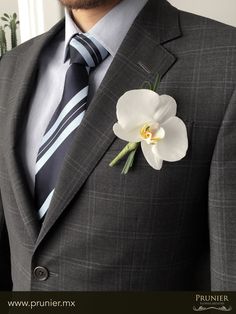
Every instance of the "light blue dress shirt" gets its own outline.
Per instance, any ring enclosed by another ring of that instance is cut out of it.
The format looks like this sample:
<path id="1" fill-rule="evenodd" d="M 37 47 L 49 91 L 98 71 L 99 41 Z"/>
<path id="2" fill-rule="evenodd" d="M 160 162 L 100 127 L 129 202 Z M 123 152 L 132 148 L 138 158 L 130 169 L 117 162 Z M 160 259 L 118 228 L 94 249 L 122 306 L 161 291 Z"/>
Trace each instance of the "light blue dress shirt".
<path id="1" fill-rule="evenodd" d="M 39 74 L 36 88 L 33 96 L 31 100 L 30 110 L 21 144 L 21 156 L 30 188 L 33 194 L 35 179 L 35 171 L 37 155 L 41 142 L 43 136 L 49 122 L 61 99 L 63 91 L 66 72 L 69 66 L 69 60 L 65 61 L 69 42 L 74 35 L 81 32 L 71 17 L 69 12 L 66 9 L 65 18 L 65 35 L 59 34 L 47 48 L 43 52 L 40 59 L 39 68 Z M 91 74 L 89 80 L 89 101 L 93 97 L 105 75 L 112 61 L 127 33 L 138 14 L 149 0 L 123 0 L 94 25 L 88 32 L 104 46 L 110 54 L 108 58 L 95 69 Z"/>

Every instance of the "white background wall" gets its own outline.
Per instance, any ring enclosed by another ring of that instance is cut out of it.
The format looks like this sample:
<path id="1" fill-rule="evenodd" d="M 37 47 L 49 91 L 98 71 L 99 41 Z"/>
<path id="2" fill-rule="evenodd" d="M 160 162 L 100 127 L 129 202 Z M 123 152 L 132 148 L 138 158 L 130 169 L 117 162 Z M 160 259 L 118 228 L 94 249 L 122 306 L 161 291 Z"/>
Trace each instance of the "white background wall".
<path id="1" fill-rule="evenodd" d="M 225 23 L 236 27 L 236 0 L 168 0 L 170 3 L 179 8 L 183 10 L 191 12 L 208 17 L 218 20 Z"/>
<path id="2" fill-rule="evenodd" d="M 62 7 L 59 4 L 59 0 L 18 0 L 19 12 L 21 24 L 21 38 L 23 42 L 46 31 L 53 25 L 62 17 L 63 13 Z M 8 1 L 6 0 L 0 0 L 1 1 Z"/>
<path id="3" fill-rule="evenodd" d="M 4 13 L 6 11 L 13 11 L 17 10 L 18 6 L 18 1 L 16 0 L 1 0 L 0 3 L 0 14 Z"/>

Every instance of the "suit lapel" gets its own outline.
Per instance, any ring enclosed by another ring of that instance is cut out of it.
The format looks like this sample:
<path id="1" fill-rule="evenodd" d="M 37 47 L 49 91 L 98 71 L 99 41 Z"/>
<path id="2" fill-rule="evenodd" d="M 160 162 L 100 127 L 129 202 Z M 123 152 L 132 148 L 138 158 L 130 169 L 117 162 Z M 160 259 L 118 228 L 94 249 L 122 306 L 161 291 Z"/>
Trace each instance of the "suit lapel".
<path id="1" fill-rule="evenodd" d="M 47 233 L 75 196 L 114 140 L 115 138 L 112 129 L 113 125 L 116 121 L 116 104 L 119 98 L 124 93 L 129 90 L 140 88 L 145 80 L 154 81 L 157 74 L 163 76 L 175 62 L 176 58 L 163 47 L 162 43 L 172 40 L 181 35 L 178 24 L 178 11 L 163 0 L 150 0 L 135 21 L 122 44 L 109 69 L 96 95 L 90 105 L 82 122 L 77 131 L 74 143 L 67 155 L 49 208 L 37 241 L 36 246 L 39 245 Z"/>
<path id="2" fill-rule="evenodd" d="M 64 24 L 63 21 L 55 26 L 52 30 L 45 35 L 28 42 L 28 46 L 29 54 L 18 54 L 16 60 L 14 78 L 14 82 L 12 85 L 12 89 L 9 93 L 13 96 L 10 101 L 11 101 L 7 128 L 6 131 L 8 138 L 5 143 L 5 151 L 6 161 L 13 190 L 14 195 L 24 223 L 32 243 L 35 243 L 40 229 L 40 225 L 37 218 L 33 199 L 29 189 L 28 185 L 22 165 L 20 161 L 19 152 L 19 140 L 24 129 L 26 113 L 28 112 L 28 107 L 31 94 L 34 90 L 37 74 L 37 66 L 40 53 L 45 45 L 63 28 Z M 17 51 L 21 51 L 19 47 Z"/>

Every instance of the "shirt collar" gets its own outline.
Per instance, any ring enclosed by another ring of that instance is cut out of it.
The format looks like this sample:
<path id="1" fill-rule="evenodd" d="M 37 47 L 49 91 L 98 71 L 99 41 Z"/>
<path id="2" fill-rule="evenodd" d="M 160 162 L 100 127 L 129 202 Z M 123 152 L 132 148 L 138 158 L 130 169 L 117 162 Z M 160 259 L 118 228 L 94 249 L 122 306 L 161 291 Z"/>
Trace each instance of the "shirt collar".
<path id="1" fill-rule="evenodd" d="M 146 4 L 148 0 L 123 0 L 117 5 L 100 20 L 90 29 L 88 33 L 101 43 L 105 49 L 109 52 L 112 57 L 114 57 L 118 50 L 128 31 L 139 13 Z M 66 8 L 65 13 L 65 50 L 64 55 L 66 60 L 69 44 L 70 40 L 74 35 L 82 32 L 72 19 L 70 13 Z"/>

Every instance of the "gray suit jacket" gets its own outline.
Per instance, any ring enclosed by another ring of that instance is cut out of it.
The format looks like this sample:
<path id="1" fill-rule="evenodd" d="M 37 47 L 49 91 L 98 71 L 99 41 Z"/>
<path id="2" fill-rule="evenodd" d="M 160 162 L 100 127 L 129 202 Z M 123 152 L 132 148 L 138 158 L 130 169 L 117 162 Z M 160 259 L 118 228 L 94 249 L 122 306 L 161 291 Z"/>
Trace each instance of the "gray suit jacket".
<path id="1" fill-rule="evenodd" d="M 29 109 L 30 101 L 37 79 L 37 65 L 42 50 L 64 26 L 64 20 L 45 34 L 25 43 L 3 57 L 0 64 L 0 189 L 1 193 L 0 214 L 0 283 L 2 289 L 11 289 L 12 281 L 14 290 L 148 291 L 153 290 L 236 290 L 236 89 L 236 29 L 205 18 L 179 11 L 163 0 L 150 0 L 135 21 L 125 39 L 77 131 L 76 137 L 71 149 L 68 153 L 48 212 L 41 228 L 36 216 L 34 201 L 29 191 L 18 151 L 18 147 Z M 173 163 L 165 163 L 161 171 L 155 171 L 148 165 L 141 152 L 137 154 L 133 170 L 126 176 L 121 175 L 122 163 L 111 169 L 108 164 L 126 143 L 114 137 L 112 127 L 116 120 L 116 102 L 125 91 L 139 88 L 145 80 L 153 81 L 158 72 L 162 78 L 158 93 L 172 95 L 178 103 L 178 116 L 186 123 L 190 145 L 187 155 L 183 160 Z"/>

